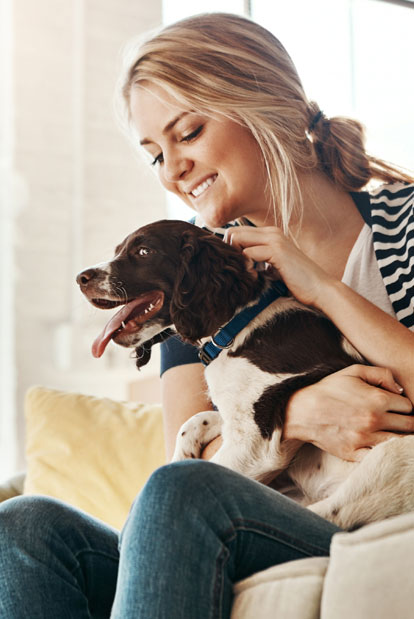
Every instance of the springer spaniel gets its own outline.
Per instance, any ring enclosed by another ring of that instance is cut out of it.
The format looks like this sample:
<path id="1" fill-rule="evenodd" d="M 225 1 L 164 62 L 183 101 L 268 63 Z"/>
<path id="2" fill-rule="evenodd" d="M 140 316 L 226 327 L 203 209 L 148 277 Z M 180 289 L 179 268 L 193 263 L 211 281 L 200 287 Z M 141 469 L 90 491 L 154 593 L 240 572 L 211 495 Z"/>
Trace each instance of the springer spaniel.
<path id="1" fill-rule="evenodd" d="M 375 447 L 360 464 L 342 461 L 310 444 L 303 445 L 296 454 L 281 439 L 285 410 L 289 398 L 295 391 L 347 366 L 365 361 L 329 320 L 320 312 L 303 305 L 287 294 L 271 296 L 266 307 L 257 306 L 258 300 L 272 293 L 274 284 L 267 273 L 249 270 L 242 253 L 209 232 L 182 221 L 163 220 L 144 226 L 127 237 L 117 248 L 111 261 L 83 271 L 77 278 L 81 290 L 95 307 L 106 309 L 121 307 L 95 341 L 92 348 L 94 356 L 100 357 L 111 340 L 123 346 L 136 348 L 138 368 L 144 366 L 150 358 L 151 346 L 176 332 L 186 341 L 199 345 L 211 346 L 211 338 L 227 323 L 245 307 L 256 308 L 256 316 L 235 335 L 207 365 L 205 375 L 211 398 L 219 410 L 198 413 L 187 421 L 179 431 L 173 460 L 199 457 L 204 446 L 219 434 L 223 444 L 211 460 L 257 480 L 267 482 L 283 471 L 303 494 L 303 505 L 346 530 L 414 509 L 414 437 L 394 438 Z"/>

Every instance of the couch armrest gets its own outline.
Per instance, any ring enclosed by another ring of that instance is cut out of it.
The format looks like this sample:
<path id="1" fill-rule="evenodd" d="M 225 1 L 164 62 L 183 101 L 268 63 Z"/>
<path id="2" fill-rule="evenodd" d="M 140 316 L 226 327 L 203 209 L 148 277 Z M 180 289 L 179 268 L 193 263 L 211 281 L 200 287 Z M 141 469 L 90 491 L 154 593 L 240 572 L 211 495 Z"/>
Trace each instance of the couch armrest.
<path id="1" fill-rule="evenodd" d="M 4 501 L 15 496 L 17 496 L 23 493 L 23 488 L 25 476 L 25 473 L 19 473 L 0 484 L 0 502 Z"/>
<path id="2" fill-rule="evenodd" d="M 331 556 L 323 590 L 321 615 L 322 619 L 365 619 L 370 616 L 379 619 L 388 619 L 392 617 L 403 619 L 413 617 L 414 599 L 414 582 L 413 565 L 414 543 L 414 513 L 408 513 L 394 518 L 370 524 L 352 533 L 339 533 L 334 536 L 331 547 Z"/>
<path id="3" fill-rule="evenodd" d="M 237 583 L 234 588 L 234 598 L 231 619 L 251 619 L 257 617 L 261 619 L 318 619 L 320 615 L 320 605 L 325 575 L 329 561 L 329 557 L 311 557 L 274 566 L 247 578 Z"/>

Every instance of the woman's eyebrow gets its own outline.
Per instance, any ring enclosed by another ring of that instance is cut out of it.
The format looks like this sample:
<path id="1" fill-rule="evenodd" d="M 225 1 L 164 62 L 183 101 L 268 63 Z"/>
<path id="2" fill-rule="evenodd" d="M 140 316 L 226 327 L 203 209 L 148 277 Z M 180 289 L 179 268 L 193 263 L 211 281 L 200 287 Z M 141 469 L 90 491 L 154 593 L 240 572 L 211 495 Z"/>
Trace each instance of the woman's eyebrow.
<path id="1" fill-rule="evenodd" d="M 164 135 L 170 131 L 184 116 L 190 113 L 191 112 L 185 111 L 184 111 L 171 120 L 164 128 L 162 132 L 163 136 Z M 152 141 L 147 138 L 145 138 L 140 141 L 140 145 L 142 146 L 147 145 L 153 143 Z"/>

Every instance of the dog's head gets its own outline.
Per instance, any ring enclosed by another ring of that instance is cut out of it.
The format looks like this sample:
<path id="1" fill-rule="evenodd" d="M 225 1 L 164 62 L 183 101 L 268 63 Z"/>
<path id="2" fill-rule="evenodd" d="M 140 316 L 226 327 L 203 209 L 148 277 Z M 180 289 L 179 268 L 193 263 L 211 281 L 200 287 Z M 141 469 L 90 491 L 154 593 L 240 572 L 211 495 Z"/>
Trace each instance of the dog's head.
<path id="1" fill-rule="evenodd" d="M 149 360 L 151 344 L 163 339 L 165 330 L 172 326 L 185 340 L 195 343 L 204 337 L 214 334 L 221 325 L 230 320 L 236 310 L 258 296 L 263 288 L 263 277 L 249 271 L 244 258 L 240 252 L 209 232 L 183 221 L 161 220 L 143 227 L 131 234 L 116 248 L 114 258 L 110 261 L 85 270 L 77 276 L 77 281 L 83 293 L 94 306 L 105 310 L 122 306 L 110 320 L 103 331 L 96 339 L 92 348 L 94 356 L 101 357 L 110 339 L 123 346 L 137 348 L 137 364 L 139 368 Z"/>

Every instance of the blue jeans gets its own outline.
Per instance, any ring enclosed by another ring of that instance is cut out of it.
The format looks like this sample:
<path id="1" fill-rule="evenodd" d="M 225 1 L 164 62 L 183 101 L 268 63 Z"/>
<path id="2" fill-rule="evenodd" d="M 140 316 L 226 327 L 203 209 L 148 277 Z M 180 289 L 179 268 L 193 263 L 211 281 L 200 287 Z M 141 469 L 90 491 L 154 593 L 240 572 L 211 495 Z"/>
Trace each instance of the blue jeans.
<path id="1" fill-rule="evenodd" d="M 300 558 L 328 554 L 332 535 L 339 529 L 271 489 L 212 463 L 195 460 L 166 465 L 155 471 L 133 505 L 127 522 L 121 535 L 102 523 L 58 501 L 45 497 L 18 497 L 0 504 L 0 617 L 10 619 L 31 619 L 102 618 L 111 616 L 115 619 L 204 619 L 230 617 L 233 583 L 269 566 Z"/>

